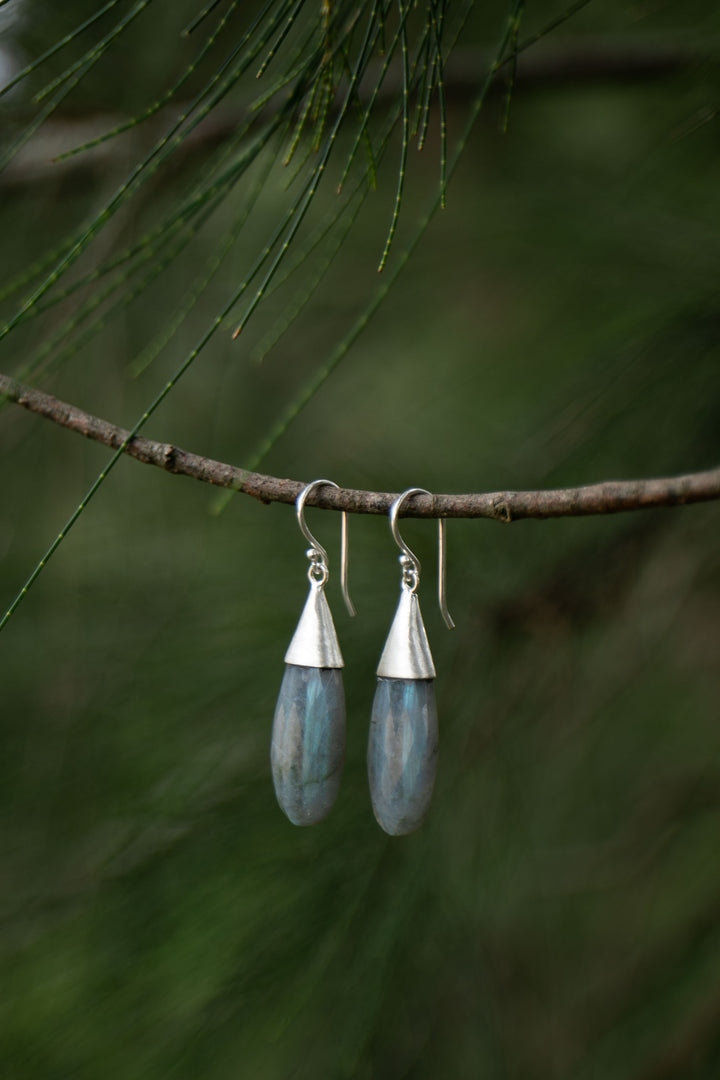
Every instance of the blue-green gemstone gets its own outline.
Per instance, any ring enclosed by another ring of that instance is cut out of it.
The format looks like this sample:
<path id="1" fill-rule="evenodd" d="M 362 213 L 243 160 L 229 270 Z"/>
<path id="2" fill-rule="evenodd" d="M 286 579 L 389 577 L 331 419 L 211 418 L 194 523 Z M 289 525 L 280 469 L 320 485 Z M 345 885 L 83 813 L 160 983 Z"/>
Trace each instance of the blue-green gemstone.
<path id="1" fill-rule="evenodd" d="M 438 745 L 438 725 L 433 680 L 379 678 L 372 711 L 368 748 L 368 772 L 372 805 L 376 819 L 385 832 L 391 835 L 402 835 L 412 832 L 420 826 L 430 804 L 435 780 Z"/>
<path id="2" fill-rule="evenodd" d="M 302 667 L 287 664 L 274 715 L 271 751 L 272 774 L 278 803 L 291 822 L 300 826 L 316 824 L 327 816 L 337 796 L 345 753 L 345 703 L 341 670 Z"/>

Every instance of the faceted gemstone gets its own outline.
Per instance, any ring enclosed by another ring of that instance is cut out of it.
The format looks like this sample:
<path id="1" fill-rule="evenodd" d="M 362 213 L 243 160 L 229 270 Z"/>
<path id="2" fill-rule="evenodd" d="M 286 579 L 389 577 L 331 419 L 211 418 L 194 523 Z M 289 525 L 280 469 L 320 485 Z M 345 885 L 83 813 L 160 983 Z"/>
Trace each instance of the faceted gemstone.
<path id="1" fill-rule="evenodd" d="M 272 735 L 271 758 L 274 786 L 279 805 L 293 824 L 302 826 L 317 823 L 327 816 L 338 793 L 345 748 L 345 703 L 341 670 L 303 667 L 287 664 L 275 710 Z"/>
<path id="2" fill-rule="evenodd" d="M 368 748 L 368 771 L 372 804 L 376 819 L 385 832 L 391 835 L 403 835 L 418 829 L 428 809 L 434 786 L 438 745 L 437 716 L 433 680 L 379 678 L 372 711 Z"/>

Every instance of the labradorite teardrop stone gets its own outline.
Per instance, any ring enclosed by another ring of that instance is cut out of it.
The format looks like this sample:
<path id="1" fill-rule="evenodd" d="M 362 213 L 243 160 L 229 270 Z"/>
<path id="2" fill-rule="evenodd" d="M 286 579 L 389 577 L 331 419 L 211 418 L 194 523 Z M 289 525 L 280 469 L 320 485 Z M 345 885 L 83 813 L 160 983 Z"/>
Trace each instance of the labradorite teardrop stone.
<path id="1" fill-rule="evenodd" d="M 372 711 L 368 748 L 368 772 L 373 809 L 376 819 L 385 832 L 391 835 L 403 835 L 418 829 L 428 809 L 434 786 L 438 745 L 437 715 L 433 680 L 379 678 Z"/>
<path id="2" fill-rule="evenodd" d="M 287 664 L 274 715 L 271 751 L 271 760 L 274 786 L 279 805 L 293 824 L 301 826 L 315 824 L 327 816 L 338 793 L 345 748 L 345 703 L 341 670 L 303 667 Z"/>

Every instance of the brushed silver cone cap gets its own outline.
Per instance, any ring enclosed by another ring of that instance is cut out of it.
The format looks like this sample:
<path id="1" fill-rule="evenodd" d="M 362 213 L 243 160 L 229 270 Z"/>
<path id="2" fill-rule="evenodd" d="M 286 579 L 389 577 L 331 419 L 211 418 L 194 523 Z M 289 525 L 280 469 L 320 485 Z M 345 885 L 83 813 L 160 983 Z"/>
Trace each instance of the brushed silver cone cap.
<path id="1" fill-rule="evenodd" d="M 420 609 L 419 601 L 415 593 L 402 589 L 398 606 L 377 670 L 377 675 L 386 678 L 409 679 L 433 679 L 436 673 Z"/>
<path id="2" fill-rule="evenodd" d="M 320 668 L 344 668 L 344 663 L 333 621 L 332 615 L 322 586 L 311 583 L 310 591 L 304 608 L 293 637 L 285 655 L 285 663 L 303 667 Z"/>

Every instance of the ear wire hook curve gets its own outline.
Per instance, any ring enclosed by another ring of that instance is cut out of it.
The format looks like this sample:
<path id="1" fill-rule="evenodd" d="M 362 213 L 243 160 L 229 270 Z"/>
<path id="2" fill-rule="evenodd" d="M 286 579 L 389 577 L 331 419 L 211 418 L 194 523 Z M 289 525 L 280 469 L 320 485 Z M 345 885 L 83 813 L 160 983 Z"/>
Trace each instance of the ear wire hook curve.
<path id="1" fill-rule="evenodd" d="M 329 485 L 339 490 L 339 485 L 327 479 L 318 479 L 305 486 L 296 499 L 296 512 L 298 524 L 304 536 L 311 546 L 312 550 L 309 555 L 313 553 L 318 556 L 322 570 L 323 583 L 327 580 L 328 572 L 328 556 L 325 549 L 310 531 L 305 520 L 304 511 L 306 500 L 314 489 L 322 485 Z M 347 513 L 342 510 L 341 529 L 341 590 L 346 607 L 350 616 L 356 616 L 356 611 L 348 592 L 348 538 Z M 313 571 L 313 566 L 311 566 L 311 576 Z"/>
<path id="2" fill-rule="evenodd" d="M 425 489 L 417 488 L 410 488 L 401 494 L 392 504 L 389 515 L 390 526 L 392 535 L 402 554 L 401 559 L 404 574 L 407 569 L 415 579 L 413 591 L 417 586 L 417 581 L 421 568 L 420 561 L 407 545 L 400 534 L 397 520 L 402 505 L 409 496 L 416 494 L 425 494 L 432 497 L 431 493 Z M 449 630 L 456 626 L 447 608 L 446 595 L 446 542 L 445 519 L 441 517 L 438 520 L 438 603 L 444 621 Z"/>

